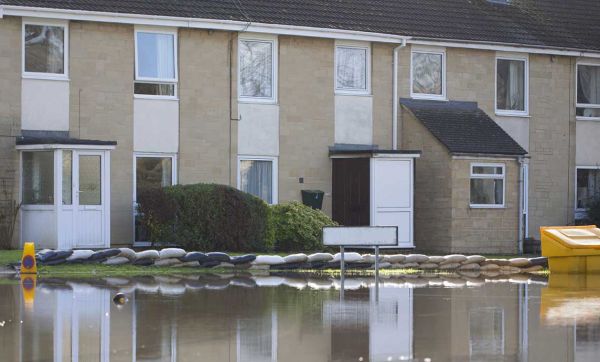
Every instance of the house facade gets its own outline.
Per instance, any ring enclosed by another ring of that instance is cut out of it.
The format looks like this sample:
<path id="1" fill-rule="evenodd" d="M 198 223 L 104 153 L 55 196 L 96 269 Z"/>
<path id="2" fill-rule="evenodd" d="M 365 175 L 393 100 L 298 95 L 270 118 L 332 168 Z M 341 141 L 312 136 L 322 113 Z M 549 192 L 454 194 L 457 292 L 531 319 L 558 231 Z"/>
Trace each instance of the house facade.
<path id="1" fill-rule="evenodd" d="M 317 189 L 325 192 L 323 210 L 330 215 L 346 215 L 345 224 L 399 225 L 403 247 L 450 252 L 518 252 L 526 238 L 538 238 L 539 225 L 572 224 L 600 188 L 600 124 L 600 41 L 565 23 L 557 30 L 558 11 L 569 11 L 575 20 L 589 16 L 577 9 L 554 8 L 534 1 L 530 4 L 455 0 L 445 3 L 482 21 L 469 24 L 470 32 L 439 24 L 426 31 L 410 19 L 447 17 L 448 23 L 465 17 L 425 2 L 407 1 L 381 3 L 380 13 L 347 10 L 366 6 L 361 0 L 330 6 L 299 2 L 297 8 L 276 0 L 266 9 L 258 2 L 197 1 L 187 6 L 150 1 L 137 8 L 127 1 L 92 4 L 0 0 L 0 118 L 4 199 L 21 202 L 14 244 L 29 240 L 48 247 L 98 247 L 146 241 L 147 235 L 136 220 L 136 192 L 144 187 L 203 182 L 226 184 L 250 192 L 271 204 L 301 199 L 301 190 Z M 335 187 L 335 164 L 366 164 L 354 178 L 352 172 L 337 180 L 349 180 L 347 193 Z"/>

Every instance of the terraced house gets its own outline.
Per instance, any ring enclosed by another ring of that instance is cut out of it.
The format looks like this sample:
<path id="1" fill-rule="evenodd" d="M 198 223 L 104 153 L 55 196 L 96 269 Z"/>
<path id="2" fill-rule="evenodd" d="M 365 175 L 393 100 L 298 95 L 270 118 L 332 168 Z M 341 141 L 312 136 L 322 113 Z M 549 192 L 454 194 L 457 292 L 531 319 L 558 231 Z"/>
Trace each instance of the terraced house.
<path id="1" fill-rule="evenodd" d="M 325 191 L 323 210 L 345 225 L 399 225 L 399 247 L 430 251 L 488 253 L 521 251 L 525 240 L 539 238 L 539 225 L 571 224 L 584 217 L 587 203 L 600 191 L 600 15 L 600 3 L 590 0 L 359 0 L 337 1 L 257 0 L 115 1 L 0 0 L 0 93 L 1 159 L 4 214 L 9 215 L 20 202 L 14 244 L 33 239 L 40 245 L 63 248 L 98 247 L 147 241 L 144 230 L 136 221 L 136 192 L 144 187 L 182 183 L 211 182 L 232 185 L 272 203 L 300 200 L 302 190 L 316 189 Z"/>

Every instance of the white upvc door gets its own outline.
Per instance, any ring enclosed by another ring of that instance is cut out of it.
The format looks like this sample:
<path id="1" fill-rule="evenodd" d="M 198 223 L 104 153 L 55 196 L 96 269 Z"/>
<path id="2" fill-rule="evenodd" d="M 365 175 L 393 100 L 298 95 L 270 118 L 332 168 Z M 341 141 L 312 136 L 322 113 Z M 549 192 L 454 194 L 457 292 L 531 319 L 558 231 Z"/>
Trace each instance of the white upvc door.
<path id="1" fill-rule="evenodd" d="M 398 247 L 403 248 L 410 248 L 414 247 L 413 238 L 413 201 L 414 195 L 413 176 L 414 158 L 387 157 L 375 158 L 371 158 L 371 226 L 398 226 Z"/>
<path id="2" fill-rule="evenodd" d="M 109 202 L 109 162 L 106 151 L 86 151 L 76 150 L 73 156 L 73 208 L 74 212 L 73 219 L 73 248 L 93 248 L 108 247 L 110 243 L 108 206 Z"/>

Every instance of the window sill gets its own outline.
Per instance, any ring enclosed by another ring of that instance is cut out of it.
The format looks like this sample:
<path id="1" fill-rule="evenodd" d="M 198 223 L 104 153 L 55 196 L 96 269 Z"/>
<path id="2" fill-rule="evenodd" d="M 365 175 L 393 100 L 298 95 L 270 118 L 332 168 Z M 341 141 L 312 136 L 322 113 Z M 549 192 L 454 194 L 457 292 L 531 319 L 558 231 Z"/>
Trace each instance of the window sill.
<path id="1" fill-rule="evenodd" d="M 469 205 L 470 209 L 506 209 L 506 206 L 504 205 Z"/>
<path id="2" fill-rule="evenodd" d="M 179 101 L 179 98 L 174 96 L 164 96 L 152 95 L 148 95 L 134 94 L 134 99 L 140 99 L 155 100 L 174 101 Z"/>
<path id="3" fill-rule="evenodd" d="M 429 95 L 415 94 L 411 94 L 411 98 L 413 99 L 424 100 L 430 100 L 437 101 L 448 102 L 449 101 L 447 97 L 442 95 L 443 96 L 435 95 Z"/>
<path id="4" fill-rule="evenodd" d="M 277 100 L 269 99 L 265 99 L 255 98 L 257 99 L 249 98 L 238 98 L 238 103 L 243 104 L 255 104 L 274 105 L 278 105 L 278 101 Z"/>
<path id="5" fill-rule="evenodd" d="M 495 114 L 496 116 L 501 117 L 524 118 L 530 118 L 532 117 L 528 114 L 530 113 L 505 112 L 497 110 L 496 109 Z"/>
<path id="6" fill-rule="evenodd" d="M 335 95 L 346 96 L 352 96 L 369 97 L 373 97 L 372 93 L 368 92 L 361 92 L 355 91 L 357 92 L 352 91 L 336 90 L 335 91 Z"/>
<path id="7" fill-rule="evenodd" d="M 600 121 L 600 117 L 592 117 L 576 116 L 576 120 L 579 121 L 596 121 L 594 122 Z"/>
<path id="8" fill-rule="evenodd" d="M 69 77 L 65 75 L 46 74 L 40 73 L 23 73 L 22 75 L 22 79 L 27 79 L 44 80 L 63 81 L 67 82 L 70 81 Z"/>

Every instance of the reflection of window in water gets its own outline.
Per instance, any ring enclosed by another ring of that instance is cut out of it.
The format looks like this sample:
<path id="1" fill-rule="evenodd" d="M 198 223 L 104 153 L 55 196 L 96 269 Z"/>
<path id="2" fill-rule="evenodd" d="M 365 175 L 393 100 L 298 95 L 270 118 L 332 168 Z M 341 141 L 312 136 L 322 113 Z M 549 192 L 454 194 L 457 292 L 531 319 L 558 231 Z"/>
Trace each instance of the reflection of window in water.
<path id="1" fill-rule="evenodd" d="M 272 313 L 264 315 L 258 318 L 248 319 L 239 319 L 237 325 L 237 362 L 249 361 L 256 362 L 277 361 L 277 316 L 276 311 L 272 311 Z"/>
<path id="2" fill-rule="evenodd" d="M 469 333 L 470 337 L 469 342 L 471 360 L 482 360 L 489 359 L 490 356 L 504 355 L 504 313 L 502 309 L 498 308 L 482 308 L 480 309 L 474 309 L 469 312 Z"/>
<path id="3" fill-rule="evenodd" d="M 575 361 L 589 361 L 598 360 L 598 356 L 600 356 L 600 334 L 600 325 L 596 324 L 588 324 L 584 325 L 575 325 Z"/>

